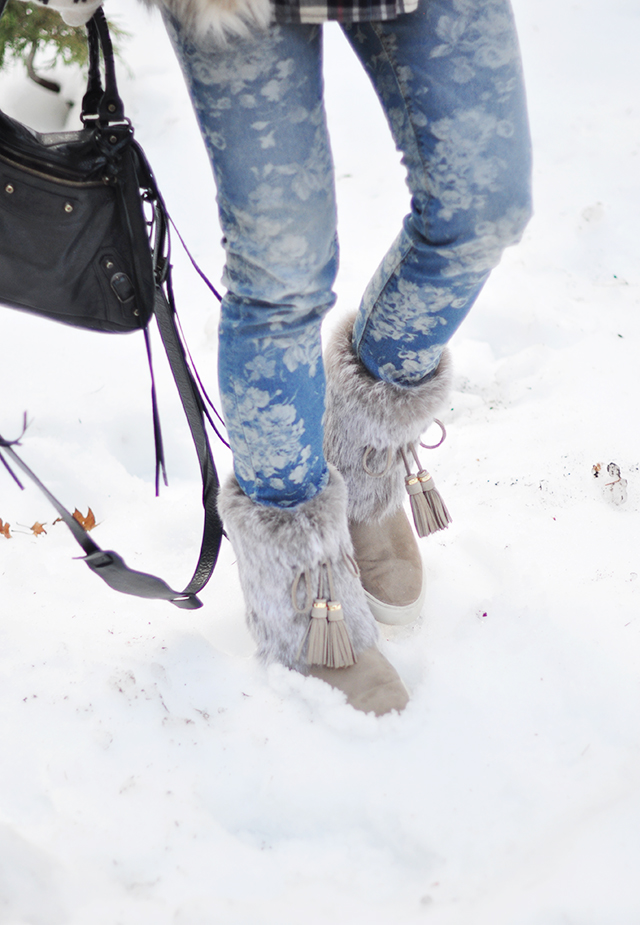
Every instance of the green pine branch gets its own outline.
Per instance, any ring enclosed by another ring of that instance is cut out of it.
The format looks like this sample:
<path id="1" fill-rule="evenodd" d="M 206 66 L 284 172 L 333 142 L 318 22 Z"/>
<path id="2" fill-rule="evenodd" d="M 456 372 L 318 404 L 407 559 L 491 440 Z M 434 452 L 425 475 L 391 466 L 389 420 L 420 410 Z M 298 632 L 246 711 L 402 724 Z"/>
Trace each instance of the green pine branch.
<path id="1" fill-rule="evenodd" d="M 55 11 L 18 0 L 10 0 L 0 20 L 0 70 L 9 58 L 16 59 L 23 62 L 31 79 L 50 89 L 59 91 L 58 85 L 39 76 L 33 67 L 36 54 L 41 58 L 40 52 L 46 52 L 47 58 L 46 64 L 40 66 L 49 69 L 60 63 L 64 65 L 76 64 L 84 67 L 88 62 L 88 49 L 85 26 L 75 27 L 67 25 Z M 123 37 L 125 33 L 110 23 L 111 37 Z"/>

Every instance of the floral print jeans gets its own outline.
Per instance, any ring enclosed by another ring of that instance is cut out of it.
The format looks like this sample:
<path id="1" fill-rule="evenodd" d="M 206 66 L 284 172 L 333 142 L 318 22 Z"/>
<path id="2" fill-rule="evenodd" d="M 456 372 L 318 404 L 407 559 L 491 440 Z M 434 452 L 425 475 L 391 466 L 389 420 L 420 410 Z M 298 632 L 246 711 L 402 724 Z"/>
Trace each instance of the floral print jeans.
<path id="1" fill-rule="evenodd" d="M 226 260 L 221 321 L 219 376 L 223 409 L 239 485 L 253 500 L 270 505 L 290 507 L 314 496 L 327 482 L 327 469 L 322 447 L 324 383 L 320 334 L 321 321 L 334 302 L 333 288 L 338 258 L 333 168 L 323 106 L 321 26 L 298 24 L 276 26 L 247 38 L 233 38 L 223 47 L 191 38 L 167 17 L 169 32 L 184 72 L 215 175 Z M 412 205 L 401 230 L 364 293 L 354 329 L 354 349 L 372 375 L 409 389 L 436 369 L 442 349 L 466 315 L 505 247 L 518 241 L 530 215 L 530 144 L 518 43 L 509 0 L 422 0 L 418 10 L 388 22 L 362 23 L 342 28 L 379 96 L 406 170 Z"/>

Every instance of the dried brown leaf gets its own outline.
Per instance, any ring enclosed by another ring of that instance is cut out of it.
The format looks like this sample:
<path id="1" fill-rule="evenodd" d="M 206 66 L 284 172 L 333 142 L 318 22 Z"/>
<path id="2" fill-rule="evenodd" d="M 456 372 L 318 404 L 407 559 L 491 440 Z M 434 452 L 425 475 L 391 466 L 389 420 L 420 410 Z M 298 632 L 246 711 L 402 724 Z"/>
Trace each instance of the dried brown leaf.
<path id="1" fill-rule="evenodd" d="M 0 517 L 0 535 L 4 535 L 7 539 L 11 538 L 10 527 L 10 523 L 4 523 Z"/>
<path id="2" fill-rule="evenodd" d="M 85 516 L 76 508 L 73 513 L 74 519 L 88 532 L 96 526 L 96 521 L 92 510 L 89 506 L 87 515 Z"/>

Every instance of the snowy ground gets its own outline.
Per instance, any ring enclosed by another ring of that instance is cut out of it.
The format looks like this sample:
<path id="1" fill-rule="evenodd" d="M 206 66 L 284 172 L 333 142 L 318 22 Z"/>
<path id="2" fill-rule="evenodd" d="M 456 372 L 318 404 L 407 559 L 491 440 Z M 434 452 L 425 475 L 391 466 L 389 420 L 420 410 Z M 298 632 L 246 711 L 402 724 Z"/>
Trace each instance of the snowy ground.
<path id="1" fill-rule="evenodd" d="M 277 669 L 265 672 L 253 662 L 231 550 L 226 546 L 198 613 L 117 596 L 77 561 L 74 542 L 33 488 L 22 493 L 0 472 L 0 516 L 16 533 L 0 543 L 0 742 L 0 924 L 5 925 L 353 925 L 636 925 L 640 920 L 640 611 L 638 367 L 640 356 L 638 230 L 640 16 L 635 0 L 515 0 L 528 80 L 536 158 L 536 215 L 521 246 L 509 252 L 454 342 L 458 381 L 446 419 L 450 439 L 429 460 L 456 522 L 423 546 L 429 587 L 424 623 L 388 638 L 384 647 L 414 695 L 406 714 L 378 720 L 353 712 L 330 687 Z M 188 579 L 199 541 L 197 473 L 178 407 L 157 352 L 171 486 L 160 501 L 153 499 L 151 426 L 144 349 L 138 337 L 112 338 L 67 330 L 5 311 L 0 344 L 1 433 L 16 434 L 25 408 L 32 421 L 22 454 L 69 506 L 97 513 L 96 541 L 177 585 Z M 343 252 L 337 313 L 353 306 L 407 207 L 400 169 L 372 95 L 337 30 L 328 29 L 328 104 L 336 157 Z M 122 92 L 175 218 L 198 258 L 217 281 L 221 264 L 209 171 L 162 28 L 128 0 L 109 0 L 130 33 Z M 190 341 L 209 384 L 213 384 L 216 311 L 206 291 L 179 257 L 180 303 Z M 34 92 L 16 75 L 3 79 L 2 105 L 46 126 Z M 628 501 L 614 506 L 604 469 L 617 462 L 628 482 Z M 47 535 L 29 535 L 34 521 L 46 522 Z M 218 449 L 221 472 L 229 470 L 228 453 Z"/>

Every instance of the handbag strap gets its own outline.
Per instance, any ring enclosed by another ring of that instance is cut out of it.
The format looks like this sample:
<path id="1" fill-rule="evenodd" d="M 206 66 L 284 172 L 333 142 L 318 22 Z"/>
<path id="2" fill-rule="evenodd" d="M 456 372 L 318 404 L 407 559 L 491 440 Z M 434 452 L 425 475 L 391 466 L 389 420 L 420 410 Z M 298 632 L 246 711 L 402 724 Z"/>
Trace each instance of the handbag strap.
<path id="1" fill-rule="evenodd" d="M 133 139 L 131 143 L 135 154 L 137 182 L 154 209 L 155 238 L 152 247 L 156 285 L 154 304 L 154 313 L 165 351 L 181 401 L 197 455 L 201 474 L 204 515 L 203 535 L 198 561 L 192 577 L 182 594 L 189 599 L 195 596 L 209 580 L 217 560 L 224 530 L 217 508 L 219 481 L 205 426 L 206 409 L 201 392 L 188 364 L 183 343 L 176 321 L 177 317 L 171 282 L 171 268 L 169 260 L 165 255 L 169 226 L 168 213 L 151 168 L 140 146 Z M 117 93 L 114 59 L 106 18 L 101 8 L 94 15 L 88 25 L 89 29 L 97 28 L 102 46 L 105 68 L 105 91 L 99 107 L 99 125 L 106 119 L 113 121 L 125 120 L 122 103 Z M 172 601 L 179 606 L 186 606 L 182 598 Z M 127 214 L 127 202 L 122 198 L 123 211 Z"/>
<path id="2" fill-rule="evenodd" d="M 204 526 L 199 558 L 192 577 L 182 594 L 194 595 L 208 582 L 217 561 L 223 534 L 223 527 L 217 507 L 217 497 L 219 489 L 219 482 L 204 422 L 204 404 L 198 387 L 187 364 L 183 346 L 175 324 L 175 306 L 166 297 L 162 288 L 158 288 L 156 295 L 155 316 L 173 376 L 178 390 L 199 462 L 203 489 L 202 500 L 204 511 Z"/>
<path id="3" fill-rule="evenodd" d="M 0 436 L 0 460 L 19 486 L 23 487 L 3 455 L 7 455 L 13 463 L 27 475 L 48 499 L 85 553 L 84 562 L 112 588 L 120 592 L 145 598 L 166 600 L 183 609 L 197 609 L 203 605 L 196 595 L 208 582 L 216 564 L 224 531 L 217 507 L 219 481 L 204 422 L 204 403 L 197 385 L 187 363 L 183 346 L 177 328 L 172 293 L 168 299 L 161 285 L 156 288 L 155 314 L 162 340 L 183 407 L 199 461 L 203 490 L 204 526 L 200 552 L 193 576 L 182 592 L 175 591 L 161 578 L 129 568 L 119 554 L 112 550 L 102 550 L 84 528 L 40 480 L 15 451 L 14 447 L 19 444 L 19 440 L 9 441 Z"/>
<path id="4" fill-rule="evenodd" d="M 84 562 L 112 588 L 120 592 L 144 598 L 166 600 L 183 609 L 196 609 L 202 606 L 201 601 L 193 594 L 175 591 L 161 579 L 150 574 L 130 569 L 116 552 L 102 550 L 93 540 L 82 526 L 46 487 L 18 455 L 14 448 L 18 441 L 7 441 L 0 436 L 0 459 L 21 488 L 21 483 L 1 454 L 6 453 L 11 461 L 31 479 L 48 499 L 85 553 Z"/>

